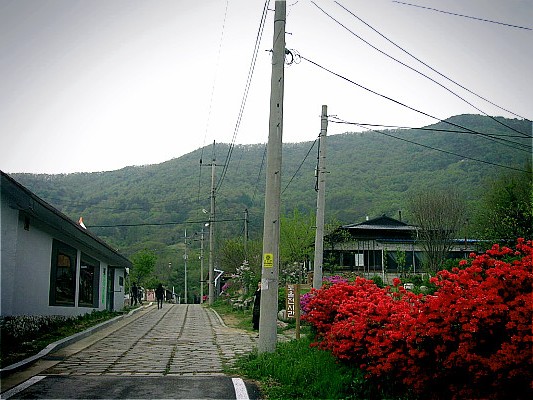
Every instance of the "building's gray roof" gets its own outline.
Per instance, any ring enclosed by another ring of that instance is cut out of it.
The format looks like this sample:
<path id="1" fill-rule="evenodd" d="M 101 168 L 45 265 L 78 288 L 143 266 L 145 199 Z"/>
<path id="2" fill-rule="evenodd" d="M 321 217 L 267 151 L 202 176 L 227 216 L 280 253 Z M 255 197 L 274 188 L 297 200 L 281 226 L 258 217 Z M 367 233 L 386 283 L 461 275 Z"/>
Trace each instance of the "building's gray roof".
<path id="1" fill-rule="evenodd" d="M 107 262 L 114 266 L 125 267 L 131 268 L 132 264 L 128 259 L 115 250 L 89 230 L 85 229 L 58 210 L 46 202 L 2 171 L 0 171 L 1 175 L 1 189 L 2 197 L 8 201 L 9 207 L 20 210 L 32 218 L 34 218 L 59 231 L 63 234 L 81 243 L 104 257 Z"/>
<path id="2" fill-rule="evenodd" d="M 342 228 L 352 230 L 386 230 L 409 231 L 414 231 L 418 228 L 416 226 L 410 225 L 398 220 L 386 216 L 382 216 L 377 218 L 371 219 L 360 223 L 354 224 L 350 224 L 342 226 Z"/>

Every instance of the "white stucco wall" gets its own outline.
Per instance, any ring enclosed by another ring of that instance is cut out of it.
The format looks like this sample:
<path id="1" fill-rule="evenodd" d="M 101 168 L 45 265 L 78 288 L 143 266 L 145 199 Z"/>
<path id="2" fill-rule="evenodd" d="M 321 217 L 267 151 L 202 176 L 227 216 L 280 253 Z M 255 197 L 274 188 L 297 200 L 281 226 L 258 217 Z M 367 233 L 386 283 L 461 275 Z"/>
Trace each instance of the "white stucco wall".
<path id="1" fill-rule="evenodd" d="M 12 308 L 12 315 L 41 315 L 50 313 L 50 307 L 48 306 L 52 244 L 52 237 L 48 234 L 39 229 L 35 222 L 30 223 L 29 230 L 24 230 L 24 223 L 23 219 L 19 219 L 17 233 L 17 252 L 15 270 L 15 279 L 12 297 L 13 301 Z"/>
<path id="2" fill-rule="evenodd" d="M 12 307 L 14 282 L 15 276 L 14 277 L 15 268 L 11 267 L 15 265 L 16 261 L 16 243 L 18 223 L 18 210 L 14 210 L 8 207 L 6 202 L 0 200 L 0 228 L 1 226 L 0 240 L 0 314 L 3 315 L 11 313 Z"/>
<path id="3" fill-rule="evenodd" d="M 100 262 L 99 272 L 98 307 L 78 307 L 77 303 L 79 284 L 76 284 L 76 306 L 49 306 L 49 300 L 52 247 L 54 238 L 78 249 L 76 281 L 79 283 L 81 250 L 58 232 L 51 231 L 49 227 L 36 220 L 31 219 L 29 230 L 24 230 L 24 217 L 19 215 L 19 211 L 9 208 L 2 201 L 1 208 L 1 230 L 0 299 L 0 312 L 2 316 L 9 315 L 63 315 L 70 316 L 84 314 L 94 309 L 101 310 L 106 310 L 107 271 L 109 267 L 101 258 L 84 248 L 83 252 Z M 113 283 L 115 294 L 113 309 L 120 311 L 123 307 L 123 290 L 119 293 L 119 276 L 123 276 L 124 272 L 123 268 L 116 268 L 115 273 L 115 278 Z"/>

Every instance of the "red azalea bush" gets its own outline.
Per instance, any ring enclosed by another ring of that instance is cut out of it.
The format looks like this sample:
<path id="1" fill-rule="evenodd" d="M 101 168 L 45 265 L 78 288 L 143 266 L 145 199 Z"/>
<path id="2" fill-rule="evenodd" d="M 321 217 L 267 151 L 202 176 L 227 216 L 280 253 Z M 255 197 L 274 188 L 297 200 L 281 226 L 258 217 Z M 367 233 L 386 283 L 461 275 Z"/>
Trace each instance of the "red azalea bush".
<path id="1" fill-rule="evenodd" d="M 532 395 L 533 367 L 532 338 L 532 243 L 520 239 L 515 250 L 497 245 L 481 256 L 471 255 L 471 259 L 460 263 L 460 268 L 440 272 L 431 280 L 438 288 L 434 295 L 422 296 L 405 291 L 398 280 L 394 281 L 395 288 L 380 289 L 369 280 L 358 278 L 354 283 L 342 283 L 326 287 L 313 293 L 306 306 L 304 318 L 316 328 L 319 347 L 331 350 L 336 357 L 365 371 L 368 378 L 382 384 L 386 382 L 389 390 L 404 393 L 409 391 L 422 397 L 487 398 L 524 398 Z"/>

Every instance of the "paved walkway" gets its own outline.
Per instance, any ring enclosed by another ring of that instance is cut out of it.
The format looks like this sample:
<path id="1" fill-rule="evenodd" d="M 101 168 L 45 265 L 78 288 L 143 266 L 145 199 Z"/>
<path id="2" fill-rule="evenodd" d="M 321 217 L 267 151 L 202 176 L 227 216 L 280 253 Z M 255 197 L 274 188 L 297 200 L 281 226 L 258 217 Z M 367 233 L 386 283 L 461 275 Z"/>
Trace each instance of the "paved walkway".
<path id="1" fill-rule="evenodd" d="M 256 344 L 257 334 L 226 327 L 214 311 L 197 304 L 187 305 L 165 304 L 162 310 L 151 307 L 130 321 L 126 321 L 117 329 L 103 338 L 76 352 L 67 347 L 49 355 L 47 358 L 56 364 L 42 372 L 47 375 L 117 375 L 140 376 L 189 375 L 223 375 L 224 369 L 233 366 L 237 356 L 252 351 Z"/>

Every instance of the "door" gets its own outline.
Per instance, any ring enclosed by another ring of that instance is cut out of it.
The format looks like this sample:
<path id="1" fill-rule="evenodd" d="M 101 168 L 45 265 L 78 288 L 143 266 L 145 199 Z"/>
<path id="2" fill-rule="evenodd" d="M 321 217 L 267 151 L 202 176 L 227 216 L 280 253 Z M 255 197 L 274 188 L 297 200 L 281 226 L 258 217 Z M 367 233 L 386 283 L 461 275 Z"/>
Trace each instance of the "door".
<path id="1" fill-rule="evenodd" d="M 106 308 L 109 312 L 114 310 L 114 294 L 115 272 L 115 268 L 109 267 L 108 266 L 107 277 L 107 285 Z"/>

